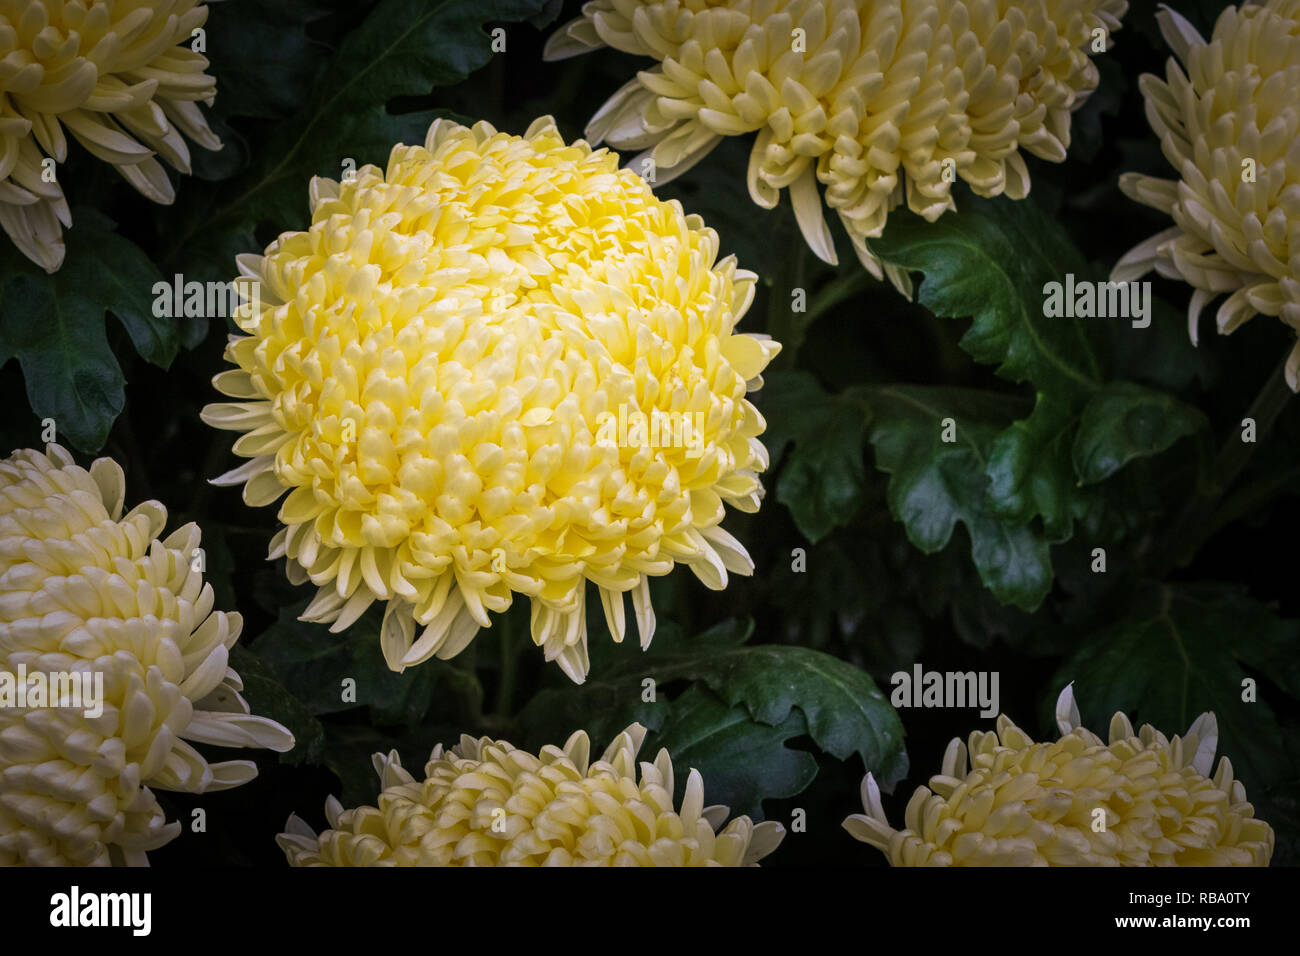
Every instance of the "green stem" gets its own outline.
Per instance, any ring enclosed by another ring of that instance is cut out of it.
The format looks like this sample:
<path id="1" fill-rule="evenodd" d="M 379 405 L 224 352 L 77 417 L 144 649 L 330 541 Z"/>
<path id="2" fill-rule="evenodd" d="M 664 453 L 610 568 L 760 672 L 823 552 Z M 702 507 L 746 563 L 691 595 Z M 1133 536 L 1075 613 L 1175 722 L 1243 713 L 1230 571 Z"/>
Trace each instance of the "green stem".
<path id="1" fill-rule="evenodd" d="M 875 280 L 855 263 L 840 269 L 838 273 L 825 281 L 817 281 L 822 267 L 815 263 L 812 273 L 808 268 L 812 258 L 800 235 L 794 233 L 789 239 L 793 252 L 782 264 L 769 289 L 767 333 L 782 345 L 782 351 L 774 361 L 773 368 L 792 368 L 810 329 L 827 312 L 870 287 Z M 803 312 L 794 312 L 792 294 L 795 289 L 804 289 Z M 819 286 L 814 293 L 810 288 L 811 284 Z"/>
<path id="2" fill-rule="evenodd" d="M 1221 447 L 1212 467 L 1212 480 L 1190 500 L 1170 535 L 1171 546 L 1168 551 L 1170 569 L 1188 565 L 1208 540 L 1224 525 L 1216 518 L 1220 503 L 1249 461 L 1257 445 L 1267 435 L 1293 395 L 1286 381 L 1284 360 L 1267 378 L 1245 416 L 1255 421 L 1255 442 L 1243 442 L 1239 426 L 1235 426 Z"/>
<path id="3" fill-rule="evenodd" d="M 496 625 L 500 652 L 500 671 L 494 710 L 496 714 L 506 718 L 510 715 L 515 692 L 516 672 L 517 668 L 515 638 L 512 616 L 507 613 L 501 615 Z"/>
<path id="4" fill-rule="evenodd" d="M 783 345 L 781 354 L 776 358 L 774 367 L 792 366 L 803 337 L 798 332 L 799 323 L 803 316 L 793 313 L 791 307 L 793 289 L 802 287 L 804 267 L 802 243 L 793 247 L 795 251 L 783 261 L 768 289 L 766 333 Z"/>
<path id="5" fill-rule="evenodd" d="M 1294 467 L 1258 479 L 1244 486 L 1225 499 L 1215 516 L 1215 531 L 1237 520 L 1244 518 L 1276 497 L 1299 493 L 1300 485 L 1300 467 Z"/>

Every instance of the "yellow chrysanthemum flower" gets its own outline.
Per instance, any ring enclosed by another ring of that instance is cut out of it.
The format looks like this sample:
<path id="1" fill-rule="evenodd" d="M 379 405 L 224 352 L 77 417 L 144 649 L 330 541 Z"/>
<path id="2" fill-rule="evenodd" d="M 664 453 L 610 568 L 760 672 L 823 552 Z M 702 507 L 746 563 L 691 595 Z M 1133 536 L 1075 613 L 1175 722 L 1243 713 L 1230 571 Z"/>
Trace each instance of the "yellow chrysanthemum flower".
<path id="1" fill-rule="evenodd" d="M 1257 314 L 1275 316 L 1300 333 L 1300 0 L 1270 0 L 1264 3 L 1224 9 L 1207 43 L 1185 19 L 1167 7 L 1158 14 L 1161 30 L 1178 59 L 1169 58 L 1165 80 L 1146 74 L 1140 80 L 1149 122 L 1161 140 L 1163 154 L 1180 177 L 1173 181 L 1132 173 L 1121 176 L 1120 187 L 1131 198 L 1169 214 L 1177 224 L 1141 243 L 1118 262 L 1111 279 L 1131 282 L 1154 268 L 1161 276 L 1182 279 L 1194 287 L 1188 310 L 1189 332 L 1194 343 L 1202 309 L 1220 294 L 1228 293 L 1217 313 L 1217 330 L 1226 335 Z M 1300 344 L 1297 340 L 1286 365 L 1286 379 L 1292 390 L 1300 390 Z"/>
<path id="2" fill-rule="evenodd" d="M 931 222 L 954 205 L 950 188 L 958 176 L 982 196 L 1026 196 L 1030 177 L 1020 150 L 1053 161 L 1063 161 L 1070 139 L 1070 116 L 1099 82 L 1087 51 L 1106 48 L 1128 6 L 1124 0 L 728 0 L 595 0 L 548 42 L 546 57 L 556 60 L 604 45 L 660 61 L 621 88 L 592 119 L 586 137 L 622 149 L 650 149 L 631 163 L 636 169 L 649 158 L 660 183 L 693 166 L 724 137 L 757 132 L 746 177 L 754 203 L 772 209 L 787 186 L 800 227 L 814 253 L 833 265 L 837 259 L 818 196 L 818 181 L 825 187 L 825 204 L 840 215 L 860 261 L 878 278 L 883 270 L 865 240 L 881 235 L 888 213 L 902 202 Z M 889 278 L 904 292 L 911 292 L 905 272 L 888 267 Z"/>
<path id="3" fill-rule="evenodd" d="M 155 202 L 172 203 L 175 193 L 156 155 L 181 172 L 190 172 L 190 154 L 182 133 L 211 151 L 222 147 L 196 105 L 213 103 L 216 81 L 204 72 L 209 61 L 191 48 L 193 32 L 207 22 L 208 8 L 196 0 L 0 0 L 0 226 L 26 256 L 50 273 L 59 269 L 65 254 L 61 227 L 72 225 L 69 209 L 47 158 L 62 164 L 67 158 L 67 132 L 97 158 L 109 163 L 138 191 Z"/>
<path id="4" fill-rule="evenodd" d="M 996 733 L 972 732 L 968 747 L 955 737 L 946 751 L 940 775 L 916 790 L 907 807 L 905 830 L 894 830 L 887 821 L 875 781 L 869 773 L 861 786 L 865 813 L 848 817 L 843 826 L 856 838 L 883 851 L 894 866 L 1267 866 L 1273 852 L 1274 831 L 1257 818 L 1226 756 L 1210 778 L 1219 735 L 1213 713 L 1199 716 L 1184 737 L 1167 738 L 1148 724 L 1136 735 L 1127 715 L 1118 712 L 1111 721 L 1108 744 L 1082 727 L 1071 687 L 1067 686 L 1057 702 L 1057 720 L 1062 736 L 1054 743 L 1035 743 L 1004 715 L 998 718 Z"/>
<path id="5" fill-rule="evenodd" d="M 683 561 L 711 589 L 725 588 L 728 572 L 750 574 L 753 561 L 721 525 L 725 502 L 750 513 L 760 506 L 764 420 L 744 395 L 761 384 L 760 372 L 780 347 L 763 336 L 732 334 L 753 296 L 756 277 L 717 257 L 718 236 L 674 202 L 662 202 L 609 152 L 565 143 L 548 116 L 519 137 L 438 120 L 422 146 L 396 146 L 385 171 L 368 165 L 343 182 L 312 180 L 310 230 L 284 234 L 261 256 L 241 256 L 241 271 L 258 288 L 236 318 L 247 336 L 233 338 L 226 355 L 239 369 L 220 374 L 213 384 L 238 402 L 207 407 L 205 422 L 245 433 L 233 448 L 251 461 L 216 480 L 243 487 L 248 505 L 268 505 L 288 490 L 270 557 L 287 556 L 290 578 L 320 588 L 303 618 L 347 628 L 376 600 L 386 602 L 382 649 L 394 669 L 457 654 L 519 593 L 532 599 L 532 639 L 577 682 L 587 673 L 585 582 L 595 582 L 615 641 L 625 636 L 624 592 L 631 592 L 643 647 L 654 633 L 648 581 Z"/>
<path id="6" fill-rule="evenodd" d="M 730 866 L 752 865 L 775 849 L 785 835 L 784 827 L 774 821 L 757 824 L 742 815 L 721 828 L 729 812 L 725 806 L 704 807 L 702 777 L 692 769 L 680 810 L 673 809 L 674 771 L 667 750 L 661 750 L 653 764 L 643 761 L 638 782 L 636 758 L 647 730 L 635 723 L 617 737 L 599 760 L 589 766 L 590 740 L 584 731 L 573 734 L 562 748 L 547 745 L 536 757 L 503 741 L 462 736 L 459 746 L 444 753 L 441 744 L 434 749 L 421 782 L 404 770 L 395 751 L 373 756 L 383 787 L 377 806 L 346 810 L 332 797 L 325 807 L 332 828 L 318 836 L 295 815 L 277 840 L 292 866 Z"/>
<path id="7" fill-rule="evenodd" d="M 210 764 L 187 741 L 231 747 L 293 748 L 293 736 L 276 722 L 249 714 L 238 675 L 228 667 L 228 652 L 238 638 L 242 620 L 237 613 L 213 612 L 213 591 L 196 568 L 200 531 L 191 523 L 158 541 L 167 516 L 162 504 L 150 500 L 123 515 L 124 479 L 120 466 L 105 457 L 83 470 L 59 445 L 49 445 L 45 453 L 22 449 L 0 463 L 0 865 L 101 865 L 145 862 L 145 854 L 179 835 L 180 823 L 167 823 L 151 789 L 204 793 L 239 786 L 257 775 L 251 760 Z M 82 685 L 81 698 L 53 695 L 55 677 L 63 695 Z M 29 681 L 24 697 L 15 696 L 18 679 Z M 38 684 L 50 689 L 35 697 Z"/>

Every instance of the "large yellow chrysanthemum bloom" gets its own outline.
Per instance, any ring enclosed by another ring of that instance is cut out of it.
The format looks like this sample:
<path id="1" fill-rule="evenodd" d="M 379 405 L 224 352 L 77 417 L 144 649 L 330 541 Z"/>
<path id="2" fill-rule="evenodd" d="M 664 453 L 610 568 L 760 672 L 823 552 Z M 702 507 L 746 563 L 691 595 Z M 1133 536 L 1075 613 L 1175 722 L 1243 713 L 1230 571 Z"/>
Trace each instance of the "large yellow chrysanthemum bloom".
<path id="1" fill-rule="evenodd" d="M 293 748 L 293 736 L 277 722 L 251 715 L 227 656 L 241 629 L 240 615 L 213 611 L 213 591 L 196 568 L 200 533 L 193 523 L 158 541 L 167 516 L 162 504 L 150 500 L 123 515 L 124 479 L 120 466 L 105 457 L 83 470 L 59 445 L 49 445 L 45 453 L 25 449 L 0 462 L 0 865 L 98 865 L 145 862 L 145 854 L 178 836 L 181 824 L 167 822 L 150 788 L 205 793 L 241 785 L 257 775 L 251 760 L 211 764 L 186 741 L 233 747 Z M 81 697 L 54 697 L 54 676 L 62 692 L 82 684 Z M 23 676 L 31 693 L 19 699 L 14 686 Z M 38 699 L 33 674 L 51 690 Z"/>
<path id="2" fill-rule="evenodd" d="M 638 782 L 636 757 L 647 730 L 635 723 L 616 738 L 598 762 L 589 765 L 590 740 L 584 731 L 575 732 L 562 748 L 548 745 L 536 756 L 499 741 L 462 736 L 459 746 L 445 752 L 436 746 L 420 782 L 402 768 L 396 752 L 373 757 L 384 788 L 377 806 L 346 810 L 332 797 L 325 807 L 332 828 L 318 836 L 295 815 L 277 841 L 293 866 L 495 866 L 502 865 L 750 866 L 774 850 L 786 834 L 783 826 L 773 822 L 756 824 L 742 815 L 721 828 L 729 812 L 725 806 L 704 807 L 702 777 L 692 769 L 680 810 L 673 809 L 674 771 L 667 750 L 661 750 L 653 764 L 643 761 Z"/>
<path id="3" fill-rule="evenodd" d="M 212 104 L 216 81 L 204 72 L 209 61 L 191 48 L 193 31 L 205 24 L 209 10 L 197 0 L 0 0 L 0 226 L 26 256 L 50 273 L 60 268 L 65 254 L 61 227 L 72 225 L 69 209 L 47 157 L 61 164 L 67 159 L 68 133 L 97 158 L 109 163 L 138 191 L 155 202 L 172 203 L 175 193 L 157 156 L 185 174 L 190 171 L 190 153 L 182 133 L 211 151 L 222 147 L 196 104 Z"/>
<path id="4" fill-rule="evenodd" d="M 1252 866 L 1267 866 L 1273 852 L 1274 833 L 1267 823 L 1258 819 L 1226 756 L 1210 778 L 1219 733 L 1213 713 L 1202 714 L 1183 737 L 1168 738 L 1147 724 L 1136 735 L 1127 715 L 1118 712 L 1111 721 L 1108 744 L 1081 726 L 1071 686 L 1057 700 L 1057 721 L 1063 737 L 1052 743 L 1035 743 L 1003 715 L 994 733 L 972 732 L 968 747 L 955 738 L 947 749 L 940 774 L 915 792 L 906 809 L 906 828 L 896 831 L 888 824 L 875 780 L 868 773 L 861 788 L 865 813 L 849 817 L 843 824 L 854 837 L 883 851 L 894 866 Z"/>
<path id="5" fill-rule="evenodd" d="M 1149 121 L 1179 178 L 1173 181 L 1131 173 L 1121 176 L 1120 187 L 1131 198 L 1169 214 L 1177 225 L 1142 242 L 1119 261 L 1111 277 L 1115 281 L 1131 281 L 1153 269 L 1165 277 L 1182 279 L 1194 287 L 1188 310 L 1189 333 L 1195 343 L 1199 317 L 1206 304 L 1221 294 L 1228 293 L 1217 313 L 1217 329 L 1227 335 L 1256 314 L 1276 316 L 1300 333 L 1300 0 L 1270 0 L 1261 4 L 1224 9 L 1208 44 L 1184 18 L 1168 8 L 1157 14 L 1162 32 L 1177 57 L 1168 60 L 1166 80 L 1145 74 L 1140 81 Z M 1285 367 L 1291 390 L 1300 390 L 1300 344 L 1297 340 Z"/>
<path id="6" fill-rule="evenodd" d="M 368 165 L 343 182 L 312 180 L 310 230 L 284 234 L 261 256 L 241 256 L 241 271 L 261 288 L 236 319 L 248 336 L 233 338 L 226 356 L 240 367 L 215 378 L 217 389 L 241 401 L 207 407 L 203 419 L 216 427 L 248 432 L 233 447 L 251 461 L 216 481 L 244 485 L 246 503 L 268 505 L 288 490 L 270 557 L 287 556 L 290 578 L 320 587 L 303 618 L 348 627 L 376 600 L 387 602 L 381 645 L 393 669 L 455 655 L 519 593 L 532 599 L 532 639 L 577 682 L 587 673 L 585 582 L 596 583 L 611 632 L 618 642 L 625 636 L 624 592 L 631 592 L 643 647 L 655 627 L 647 580 L 685 562 L 709 588 L 725 588 L 728 572 L 752 573 L 747 551 L 721 527 L 725 502 L 751 513 L 759 507 L 765 422 L 745 396 L 779 346 L 765 337 L 732 332 L 752 300 L 756 276 L 717 256 L 718 236 L 674 202 L 662 202 L 609 152 L 565 143 L 548 116 L 519 137 L 438 120 L 422 146 L 396 146 L 385 170 Z"/>
<path id="7" fill-rule="evenodd" d="M 817 256 L 833 265 L 837 259 L 818 196 L 818 181 L 825 187 L 825 204 L 840 215 L 860 261 L 878 278 L 883 270 L 865 241 L 882 233 L 888 213 L 902 202 L 931 222 L 953 206 L 951 183 L 960 177 L 980 196 L 1026 196 L 1030 177 L 1020 150 L 1053 161 L 1063 161 L 1070 139 L 1070 115 L 1097 85 L 1099 75 L 1087 52 L 1106 48 L 1127 7 L 1126 0 L 630 0 L 595 0 L 548 42 L 546 57 L 556 60 L 604 45 L 661 61 L 621 88 L 590 121 L 587 138 L 623 149 L 649 148 L 632 166 L 652 158 L 660 183 L 695 164 L 724 137 L 757 132 L 747 176 L 753 202 L 770 209 L 787 186 L 802 233 Z M 900 289 L 910 291 L 906 274 L 893 268 L 885 270 Z"/>

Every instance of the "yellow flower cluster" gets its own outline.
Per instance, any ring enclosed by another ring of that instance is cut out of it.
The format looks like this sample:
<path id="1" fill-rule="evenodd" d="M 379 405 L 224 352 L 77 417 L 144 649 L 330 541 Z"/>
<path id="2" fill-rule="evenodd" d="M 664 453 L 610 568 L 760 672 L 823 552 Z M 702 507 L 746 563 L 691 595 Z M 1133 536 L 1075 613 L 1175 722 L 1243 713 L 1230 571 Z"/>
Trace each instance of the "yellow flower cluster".
<path id="1" fill-rule="evenodd" d="M 653 763 L 642 763 L 638 782 L 636 758 L 647 730 L 635 723 L 617 737 L 599 760 L 589 765 L 590 740 L 584 731 L 575 732 L 562 748 L 548 745 L 536 756 L 501 741 L 463 736 L 459 746 L 444 753 L 440 744 L 433 752 L 420 782 L 402 768 L 396 752 L 374 757 L 383 786 L 378 806 L 346 810 L 332 797 L 325 810 L 332 828 L 318 836 L 295 816 L 277 841 L 293 866 L 731 866 L 752 865 L 775 849 L 784 837 L 784 827 L 772 822 L 756 824 L 742 815 L 720 829 L 729 812 L 725 806 L 704 807 L 702 777 L 692 769 L 680 810 L 673 807 L 674 771 L 668 752 L 662 749 Z"/>
<path id="2" fill-rule="evenodd" d="M 69 132 L 89 153 L 112 165 L 136 190 L 157 203 L 172 203 L 175 193 L 156 155 L 181 172 L 190 172 L 190 153 L 182 133 L 209 150 L 222 146 L 198 109 L 198 101 L 211 105 L 215 96 L 215 80 L 204 72 L 209 62 L 191 47 L 193 33 L 207 21 L 208 8 L 196 0 L 0 0 L 0 225 L 23 254 L 49 272 L 58 270 L 65 254 L 61 227 L 71 225 L 71 215 L 53 166 L 67 159 Z"/>
<path id="3" fill-rule="evenodd" d="M 40 675 L 28 701 L 7 700 L 0 708 L 0 865 L 101 865 L 144 862 L 145 854 L 179 835 L 180 823 L 167 823 L 150 788 L 203 793 L 239 786 L 257 775 L 252 761 L 210 763 L 186 741 L 229 747 L 293 748 L 293 736 L 276 722 L 250 715 L 228 657 L 242 626 L 238 613 L 213 612 L 213 592 L 196 569 L 200 534 L 192 523 L 158 541 L 167 516 L 162 504 L 150 500 L 123 515 L 124 477 L 118 464 L 103 457 L 84 470 L 58 445 L 49 445 L 45 454 L 25 449 L 0 462 L 0 680 L 12 695 L 15 679 Z"/>
<path id="4" fill-rule="evenodd" d="M 1147 724 L 1136 734 L 1127 716 L 1118 712 L 1111 721 L 1108 744 L 1081 726 L 1071 687 L 1067 687 L 1056 704 L 1062 738 L 1052 743 L 1035 743 L 1007 718 L 1000 715 L 995 733 L 972 732 L 968 747 L 955 738 L 947 749 L 940 774 L 915 792 L 906 809 L 906 828 L 898 832 L 888 824 L 875 780 L 868 774 L 861 789 L 865 813 L 849 817 L 843 824 L 854 837 L 883 851 L 894 866 L 1267 866 L 1273 852 L 1274 833 L 1267 823 L 1258 819 L 1226 756 L 1210 778 L 1218 737 L 1217 723 L 1212 712 L 1198 717 L 1184 737 L 1167 738 Z"/>
<path id="5" fill-rule="evenodd" d="M 837 258 L 818 195 L 818 183 L 825 187 L 825 204 L 840 215 L 861 263 L 879 278 L 883 269 L 865 241 L 881 234 L 889 212 L 905 200 L 911 210 L 931 221 L 953 206 L 952 183 L 960 177 L 980 196 L 1026 196 L 1030 179 L 1021 151 L 1060 162 L 1069 146 L 1071 113 L 1098 84 L 1098 72 L 1087 53 L 1106 49 L 1128 5 L 1122 0 L 593 0 L 547 44 L 547 56 L 555 60 L 604 45 L 660 61 L 621 88 L 590 121 L 587 138 L 623 149 L 650 149 L 632 167 L 651 159 L 660 183 L 696 163 L 724 137 L 757 132 L 746 177 L 753 202 L 770 209 L 787 186 L 802 233 L 817 256 L 834 265 Z M 905 272 L 886 270 L 900 290 L 911 291 Z"/>
<path id="6" fill-rule="evenodd" d="M 751 574 L 753 561 L 721 526 L 725 502 L 750 513 L 760 506 L 764 420 L 745 396 L 779 346 L 765 337 L 732 332 L 752 299 L 756 277 L 717 257 L 718 236 L 674 202 L 662 202 L 609 152 L 565 143 L 547 116 L 520 137 L 438 120 L 422 146 L 395 146 L 386 170 L 367 165 L 342 181 L 312 180 L 310 229 L 284 234 L 260 256 L 241 256 L 241 270 L 260 290 L 236 317 L 246 336 L 232 338 L 226 357 L 239 367 L 213 380 L 234 402 L 209 406 L 202 417 L 216 427 L 245 432 L 233 449 L 252 460 L 216 481 L 244 485 L 244 500 L 255 507 L 285 498 L 270 557 L 287 556 L 290 578 L 319 587 L 303 618 L 347 628 L 375 601 L 386 602 L 382 649 L 394 670 L 459 653 L 519 593 L 531 598 L 533 640 L 577 682 L 588 672 L 584 585 L 595 582 L 615 641 L 625 636 L 624 593 L 631 592 L 643 647 L 654 633 L 648 579 L 685 562 L 709 588 L 725 588 L 729 573 Z"/>
<path id="7" fill-rule="evenodd" d="M 1111 280 L 1131 282 L 1154 268 L 1162 276 L 1184 280 L 1194 288 L 1188 311 L 1189 334 L 1195 343 L 1200 313 L 1211 300 L 1226 293 L 1215 318 L 1219 332 L 1227 335 L 1258 313 L 1277 317 L 1300 333 L 1300 0 L 1268 0 L 1264 3 L 1224 9 L 1207 43 L 1183 17 L 1166 7 L 1158 15 L 1162 32 L 1177 58 L 1169 58 L 1165 81 L 1147 74 L 1140 80 L 1148 118 L 1178 179 L 1169 180 L 1128 172 L 1119 182 L 1127 196 L 1170 215 L 1176 225 L 1139 244 L 1118 262 Z M 1286 379 L 1292 390 L 1300 390 L 1300 344 L 1297 340 L 1286 363 Z"/>

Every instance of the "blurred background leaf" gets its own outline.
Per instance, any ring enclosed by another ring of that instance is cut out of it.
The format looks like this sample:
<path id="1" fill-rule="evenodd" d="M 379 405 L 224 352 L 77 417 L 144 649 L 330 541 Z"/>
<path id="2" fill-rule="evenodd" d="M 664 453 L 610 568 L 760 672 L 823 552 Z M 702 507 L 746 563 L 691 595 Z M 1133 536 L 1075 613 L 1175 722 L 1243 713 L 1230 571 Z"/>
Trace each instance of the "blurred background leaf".
<path id="1" fill-rule="evenodd" d="M 149 362 L 167 369 L 180 346 L 177 322 L 154 315 L 154 286 L 163 276 L 144 251 L 116 232 L 112 221 L 94 210 L 78 207 L 73 210 L 75 228 L 66 231 L 66 257 L 61 270 L 51 276 L 16 253 L 0 259 L 0 365 L 16 357 L 25 380 L 28 399 L 35 419 L 54 419 L 57 439 L 87 453 L 100 450 L 125 400 L 123 372 L 109 342 L 106 326 L 109 311 L 119 320 L 134 348 Z M 35 444 L 42 427 L 32 427 L 30 441 Z"/>

